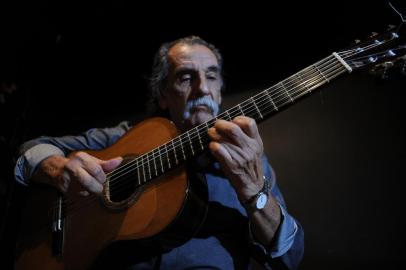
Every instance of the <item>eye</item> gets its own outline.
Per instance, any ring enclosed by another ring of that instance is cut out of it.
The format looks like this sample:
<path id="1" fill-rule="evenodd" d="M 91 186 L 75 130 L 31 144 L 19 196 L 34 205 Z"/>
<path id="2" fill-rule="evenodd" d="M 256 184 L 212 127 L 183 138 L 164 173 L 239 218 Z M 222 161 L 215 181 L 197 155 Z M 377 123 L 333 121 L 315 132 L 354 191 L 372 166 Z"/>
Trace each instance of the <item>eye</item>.
<path id="1" fill-rule="evenodd" d="M 191 74 L 185 73 L 179 76 L 179 81 L 182 83 L 190 81 L 192 78 Z"/>
<path id="2" fill-rule="evenodd" d="M 209 72 L 206 74 L 206 78 L 210 80 L 216 80 L 217 78 L 217 73 L 215 72 Z"/>

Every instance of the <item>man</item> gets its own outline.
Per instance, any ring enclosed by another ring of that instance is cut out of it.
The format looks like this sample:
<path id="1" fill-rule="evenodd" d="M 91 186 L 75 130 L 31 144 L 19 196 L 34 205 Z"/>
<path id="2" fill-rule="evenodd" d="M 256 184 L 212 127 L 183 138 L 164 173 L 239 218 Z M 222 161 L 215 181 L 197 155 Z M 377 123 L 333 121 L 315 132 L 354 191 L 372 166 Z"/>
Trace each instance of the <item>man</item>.
<path id="1" fill-rule="evenodd" d="M 211 140 L 209 147 L 211 153 L 217 161 L 203 167 L 209 189 L 209 200 L 213 207 L 209 207 L 209 214 L 200 232 L 186 243 L 163 254 L 156 254 L 155 258 L 134 264 L 133 269 L 153 267 L 164 269 L 212 268 L 219 269 L 248 269 L 251 258 L 272 269 L 296 269 L 303 255 L 303 232 L 299 224 L 288 214 L 281 194 L 276 184 L 272 170 L 263 154 L 262 141 L 254 120 L 244 116 L 239 116 L 230 121 L 218 120 L 208 133 Z M 221 92 L 223 85 L 221 56 L 214 46 L 197 37 L 192 36 L 162 45 L 155 57 L 153 75 L 151 81 L 152 96 L 160 111 L 167 114 L 181 132 L 216 117 L 222 99 Z M 107 173 L 117 167 L 123 159 L 100 160 L 81 151 L 67 157 L 68 153 L 75 150 L 90 149 L 102 149 L 112 144 L 129 129 L 129 124 L 125 122 L 114 128 L 102 129 L 93 129 L 79 136 L 67 136 L 59 138 L 42 137 L 25 143 L 21 150 L 22 155 L 17 162 L 16 171 L 17 180 L 24 183 L 29 181 L 46 183 L 53 186 L 65 193 L 73 180 L 79 182 L 87 192 L 101 193 Z"/>

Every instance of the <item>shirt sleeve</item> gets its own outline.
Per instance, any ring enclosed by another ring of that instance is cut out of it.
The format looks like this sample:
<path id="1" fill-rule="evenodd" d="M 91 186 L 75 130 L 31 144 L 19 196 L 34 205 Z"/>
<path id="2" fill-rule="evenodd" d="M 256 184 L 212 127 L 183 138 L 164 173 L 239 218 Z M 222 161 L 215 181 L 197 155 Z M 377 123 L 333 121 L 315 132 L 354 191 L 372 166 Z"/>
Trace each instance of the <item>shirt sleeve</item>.
<path id="1" fill-rule="evenodd" d="M 251 249 L 253 253 L 253 257 L 267 269 L 297 269 L 304 253 L 304 237 L 303 230 L 299 223 L 288 213 L 282 194 L 279 189 L 276 182 L 276 178 L 273 170 L 267 161 L 265 156 L 264 158 L 264 169 L 265 175 L 271 182 L 271 193 L 276 199 L 281 210 L 281 222 L 274 238 L 272 242 L 269 246 L 265 246 L 258 242 L 253 235 L 249 225 L 249 236 L 251 243 Z"/>
<path id="2" fill-rule="evenodd" d="M 114 127 L 106 128 L 94 128 L 76 136 L 50 137 L 43 136 L 29 141 L 25 143 L 20 147 L 19 154 L 14 171 L 15 175 L 16 181 L 24 185 L 28 184 L 30 179 L 38 165 L 45 159 L 51 156 L 57 155 L 64 156 L 68 155 L 70 152 L 80 150 L 101 150 L 113 144 L 130 129 L 129 123 L 125 121 Z"/>

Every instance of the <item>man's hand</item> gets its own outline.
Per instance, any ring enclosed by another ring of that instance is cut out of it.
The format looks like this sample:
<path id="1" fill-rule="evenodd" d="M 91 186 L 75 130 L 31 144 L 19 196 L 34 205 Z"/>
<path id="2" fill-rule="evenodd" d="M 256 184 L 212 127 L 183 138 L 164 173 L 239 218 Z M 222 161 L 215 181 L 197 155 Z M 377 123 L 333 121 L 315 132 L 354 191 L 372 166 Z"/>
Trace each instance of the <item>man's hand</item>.
<path id="1" fill-rule="evenodd" d="M 37 182 L 49 184 L 55 187 L 63 193 L 67 192 L 69 186 L 72 181 L 77 181 L 87 191 L 97 194 L 101 194 L 103 190 L 103 184 L 106 179 L 106 173 L 111 171 L 117 167 L 123 159 L 120 157 L 108 160 L 101 160 L 90 155 L 84 152 L 75 152 L 75 153 L 66 158 L 61 156 L 52 156 L 42 161 L 34 174 L 32 179 Z"/>
<path id="2" fill-rule="evenodd" d="M 229 179 L 235 190 L 240 201 L 243 202 L 255 196 L 264 186 L 262 161 L 263 149 L 263 144 L 254 120 L 248 117 L 238 116 L 231 121 L 217 120 L 213 128 L 209 129 L 208 133 L 212 140 L 209 147 L 213 154 L 220 163 L 223 171 Z M 247 211 L 251 222 L 251 228 L 255 238 L 264 245 L 269 246 L 280 224 L 281 218 L 280 209 L 276 200 L 271 194 L 265 208 L 260 211 Z"/>
<path id="3" fill-rule="evenodd" d="M 258 193 L 262 188 L 264 183 L 263 178 L 262 158 L 263 150 L 263 144 L 255 122 L 252 118 L 242 116 L 238 116 L 231 121 L 217 120 L 213 128 L 208 129 L 208 133 L 212 141 L 209 146 L 212 153 L 220 163 L 224 172 L 231 182 L 234 187 L 241 202 L 245 201 Z"/>

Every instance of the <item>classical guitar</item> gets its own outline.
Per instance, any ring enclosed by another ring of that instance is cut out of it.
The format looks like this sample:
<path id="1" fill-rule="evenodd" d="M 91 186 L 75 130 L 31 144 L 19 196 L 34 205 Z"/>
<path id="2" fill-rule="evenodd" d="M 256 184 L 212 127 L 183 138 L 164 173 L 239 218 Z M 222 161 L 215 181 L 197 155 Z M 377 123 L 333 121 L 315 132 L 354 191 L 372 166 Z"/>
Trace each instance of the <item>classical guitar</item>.
<path id="1" fill-rule="evenodd" d="M 196 178 L 188 179 L 185 163 L 200 155 L 207 150 L 209 141 L 207 130 L 216 122 L 214 118 L 179 135 L 171 122 L 161 118 L 153 118 L 136 125 L 116 143 L 110 147 L 101 151 L 87 151 L 100 159 L 108 159 L 122 155 L 126 160 L 118 168 L 108 174 L 102 197 L 91 195 L 84 197 L 78 194 L 79 187 L 72 184 L 67 194 L 62 195 L 47 186 L 33 185 L 30 189 L 27 206 L 23 216 L 23 223 L 17 244 L 16 269 L 89 269 L 94 263 L 101 251 L 111 243 L 124 240 L 151 241 L 165 249 L 184 242 L 192 237 L 204 219 L 207 211 L 207 192 L 204 182 Z M 393 27 L 383 34 L 374 36 L 347 49 L 334 53 L 218 115 L 217 118 L 229 120 L 239 115 L 249 116 L 259 122 L 283 109 L 319 87 L 346 73 L 366 67 L 385 70 L 387 66 L 395 66 L 406 59 L 406 43 L 400 27 Z"/>

